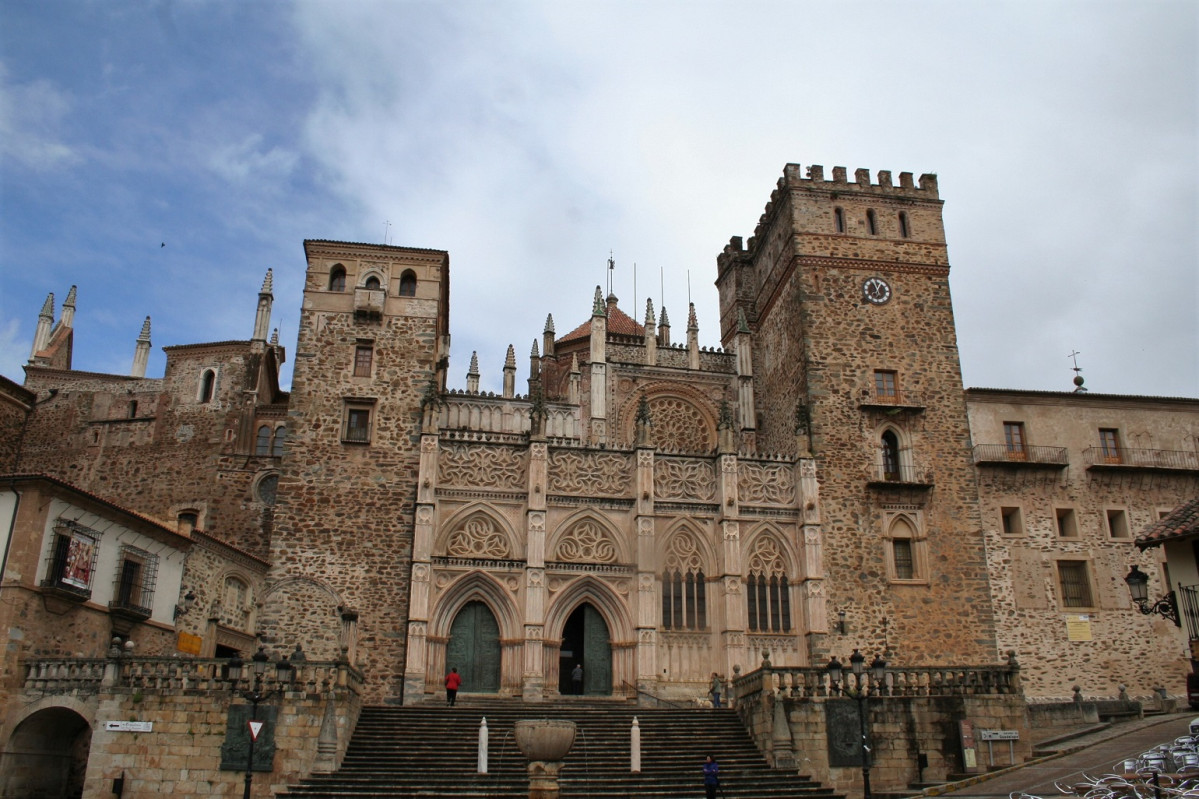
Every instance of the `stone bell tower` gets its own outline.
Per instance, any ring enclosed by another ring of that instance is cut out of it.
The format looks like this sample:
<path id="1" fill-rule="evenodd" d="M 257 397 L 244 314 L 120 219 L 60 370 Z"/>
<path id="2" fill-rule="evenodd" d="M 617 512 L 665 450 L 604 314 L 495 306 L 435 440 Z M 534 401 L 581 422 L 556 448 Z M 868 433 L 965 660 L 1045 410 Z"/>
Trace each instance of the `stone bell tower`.
<path id="1" fill-rule="evenodd" d="M 810 448 L 819 468 L 829 617 L 845 611 L 846 625 L 830 632 L 829 643 L 834 652 L 883 652 L 908 663 L 979 662 L 996 657 L 978 502 L 948 281 L 949 266 L 936 176 L 878 172 L 876 181 L 862 168 L 850 182 L 845 167 L 834 167 L 828 180 L 822 167 L 788 164 L 748 244 L 734 237 L 718 258 L 722 341 L 729 348 L 743 323 L 751 330 L 759 446 L 771 451 Z"/>
<path id="2" fill-rule="evenodd" d="M 307 267 L 289 411 L 289 441 L 282 465 L 268 596 L 261 626 L 264 639 L 285 650 L 300 642 L 311 659 L 336 658 L 342 651 L 371 677 L 366 688 L 368 702 L 397 699 L 401 691 L 419 454 L 422 398 L 443 389 L 448 350 L 449 258 L 443 251 L 312 240 L 305 242 Z"/>

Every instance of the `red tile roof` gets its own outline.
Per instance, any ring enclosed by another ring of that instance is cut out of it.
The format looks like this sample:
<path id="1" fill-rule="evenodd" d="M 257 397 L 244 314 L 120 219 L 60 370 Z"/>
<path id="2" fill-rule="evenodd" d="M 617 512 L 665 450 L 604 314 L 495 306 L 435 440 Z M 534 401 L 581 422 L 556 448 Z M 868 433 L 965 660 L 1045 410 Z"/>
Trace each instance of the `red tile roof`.
<path id="1" fill-rule="evenodd" d="M 1146 528 L 1136 540 L 1136 545 L 1142 550 L 1159 545 L 1172 540 L 1199 536 L 1199 496 L 1183 503 L 1163 518 Z"/>
<path id="2" fill-rule="evenodd" d="M 646 331 L 643 327 L 616 306 L 607 311 L 607 329 L 610 334 L 633 336 L 644 336 Z M 591 321 L 590 319 L 569 333 L 558 339 L 555 343 L 561 343 L 589 337 L 591 332 Z"/>

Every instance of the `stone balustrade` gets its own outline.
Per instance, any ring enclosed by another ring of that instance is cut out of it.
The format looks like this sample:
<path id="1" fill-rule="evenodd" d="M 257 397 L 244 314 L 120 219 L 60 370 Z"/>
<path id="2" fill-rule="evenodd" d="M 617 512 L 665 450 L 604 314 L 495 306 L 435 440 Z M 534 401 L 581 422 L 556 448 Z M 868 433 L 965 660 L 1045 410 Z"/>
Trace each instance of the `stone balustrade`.
<path id="1" fill-rule="evenodd" d="M 252 687 L 252 677 L 247 680 L 245 675 L 252 667 L 247 663 L 241 679 L 235 687 L 228 676 L 228 659 L 122 656 L 118 658 L 44 658 L 26 661 L 23 690 L 43 694 L 94 693 L 102 688 L 115 687 L 133 688 L 145 692 L 174 692 L 198 690 L 230 691 L 237 687 L 245 689 Z M 296 673 L 287 690 L 306 693 L 322 693 L 330 688 L 348 689 L 355 694 L 361 693 L 362 674 L 347 663 L 334 661 L 302 661 L 291 663 Z M 272 662 L 265 673 L 264 687 L 277 690 L 281 685 L 274 675 L 276 662 Z"/>
<path id="2" fill-rule="evenodd" d="M 732 680 L 732 698 L 738 703 L 755 701 L 766 695 L 796 699 L 847 696 L 854 696 L 863 686 L 872 697 L 922 697 L 966 695 L 998 695 L 1019 693 L 1019 667 L 1014 664 L 988 666 L 922 667 L 888 667 L 884 680 L 876 684 L 868 672 L 858 678 L 846 667 L 840 683 L 833 683 L 827 669 L 823 667 L 783 668 L 771 667 L 767 661 L 760 669 Z"/>

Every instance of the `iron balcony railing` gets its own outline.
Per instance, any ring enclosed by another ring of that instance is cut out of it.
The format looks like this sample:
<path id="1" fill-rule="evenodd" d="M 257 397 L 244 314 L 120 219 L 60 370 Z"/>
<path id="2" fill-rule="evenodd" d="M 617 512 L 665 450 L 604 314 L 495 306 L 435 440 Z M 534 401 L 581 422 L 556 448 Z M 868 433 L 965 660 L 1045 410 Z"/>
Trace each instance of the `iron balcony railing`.
<path id="1" fill-rule="evenodd" d="M 1181 451 L 1143 448 L 1129 448 L 1091 447 L 1083 450 L 1084 461 L 1088 469 L 1103 468 L 1129 469 L 1199 471 L 1199 453 L 1192 451 Z"/>
<path id="2" fill-rule="evenodd" d="M 980 444 L 973 447 L 973 460 L 976 465 L 992 464 L 1066 467 L 1069 461 L 1067 447 L 1039 446 L 1026 446 L 1019 448 L 1010 447 L 1004 444 Z"/>
<path id="3" fill-rule="evenodd" d="M 933 482 L 933 472 L 920 464 L 881 464 L 875 466 L 869 480 L 870 484 L 881 485 L 886 484 L 931 486 Z"/>

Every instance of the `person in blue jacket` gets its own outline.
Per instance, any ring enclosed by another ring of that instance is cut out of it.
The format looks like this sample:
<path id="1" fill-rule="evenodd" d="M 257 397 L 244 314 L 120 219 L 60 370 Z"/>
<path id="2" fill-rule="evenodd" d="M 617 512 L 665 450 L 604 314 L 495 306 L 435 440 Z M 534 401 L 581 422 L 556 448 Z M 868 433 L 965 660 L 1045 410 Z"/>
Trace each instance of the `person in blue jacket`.
<path id="1" fill-rule="evenodd" d="M 719 783 L 718 775 L 719 767 L 715 759 L 712 755 L 708 755 L 703 766 L 703 771 L 704 783 L 707 799 L 716 799 L 716 794 Z"/>

